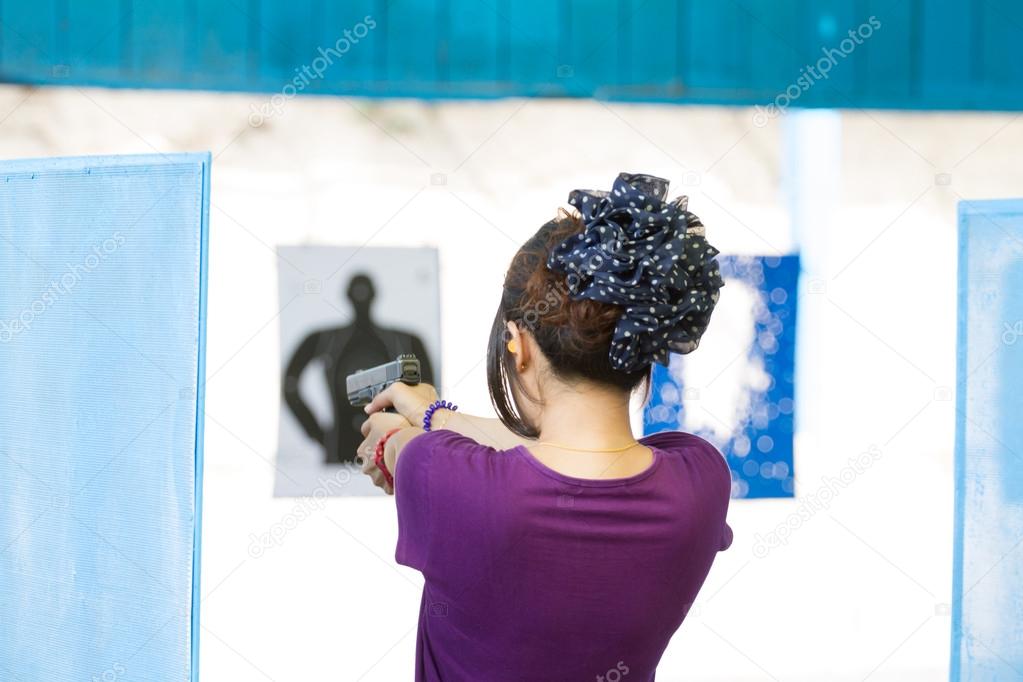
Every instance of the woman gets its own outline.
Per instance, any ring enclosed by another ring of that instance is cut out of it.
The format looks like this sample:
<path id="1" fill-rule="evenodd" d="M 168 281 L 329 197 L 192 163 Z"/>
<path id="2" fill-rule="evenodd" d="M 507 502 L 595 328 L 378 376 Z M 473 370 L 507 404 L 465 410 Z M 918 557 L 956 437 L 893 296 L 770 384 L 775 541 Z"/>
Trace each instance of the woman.
<path id="1" fill-rule="evenodd" d="M 432 386 L 393 384 L 368 406 L 361 453 L 364 471 L 396 498 L 399 528 L 396 561 L 420 570 L 425 576 L 417 646 L 416 681 L 532 681 L 653 680 L 659 658 L 693 603 L 717 552 L 727 548 L 733 538 L 725 520 L 731 481 L 727 466 L 716 448 L 694 435 L 670 431 L 635 440 L 630 427 L 629 398 L 634 389 L 647 390 L 652 362 L 667 364 L 669 353 L 694 351 L 708 322 L 723 281 L 699 219 L 686 210 L 686 197 L 667 201 L 667 180 L 621 173 L 610 192 L 574 191 L 568 201 L 576 210 L 544 225 L 515 255 L 508 271 L 488 347 L 488 384 L 499 420 L 470 416 L 438 398 Z"/>

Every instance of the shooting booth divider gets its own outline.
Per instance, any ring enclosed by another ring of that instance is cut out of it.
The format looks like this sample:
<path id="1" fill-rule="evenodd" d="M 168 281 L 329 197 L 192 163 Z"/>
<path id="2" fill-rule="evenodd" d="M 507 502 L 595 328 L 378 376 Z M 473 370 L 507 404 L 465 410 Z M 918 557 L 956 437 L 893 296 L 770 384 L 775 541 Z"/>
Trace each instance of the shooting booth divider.
<path id="1" fill-rule="evenodd" d="M 959 204 L 959 242 L 954 564 L 953 577 L 951 680 L 980 682 L 1021 678 L 1023 666 L 1023 474 L 1023 393 L 1019 388 L 1023 370 L 1023 200 L 964 201 Z"/>
<path id="2" fill-rule="evenodd" d="M 197 672 L 205 331 L 210 155 L 205 153 L 0 161 L 0 659 L 0 679 L 26 682 L 104 679 L 196 680 Z"/>

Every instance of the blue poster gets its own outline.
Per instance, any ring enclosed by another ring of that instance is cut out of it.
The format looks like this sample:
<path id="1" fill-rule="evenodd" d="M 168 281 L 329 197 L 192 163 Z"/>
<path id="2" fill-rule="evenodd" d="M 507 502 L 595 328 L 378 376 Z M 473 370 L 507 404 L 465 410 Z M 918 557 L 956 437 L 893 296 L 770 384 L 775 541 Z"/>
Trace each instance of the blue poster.
<path id="1" fill-rule="evenodd" d="M 696 434 L 710 441 L 724 454 L 732 471 L 732 496 L 739 498 L 792 497 L 794 493 L 793 450 L 794 419 L 795 351 L 799 265 L 797 254 L 779 257 L 723 256 L 718 258 L 725 284 L 710 324 L 697 350 L 688 355 L 673 355 L 670 367 L 655 366 L 650 398 L 644 413 L 644 434 L 668 430 L 680 430 Z"/>

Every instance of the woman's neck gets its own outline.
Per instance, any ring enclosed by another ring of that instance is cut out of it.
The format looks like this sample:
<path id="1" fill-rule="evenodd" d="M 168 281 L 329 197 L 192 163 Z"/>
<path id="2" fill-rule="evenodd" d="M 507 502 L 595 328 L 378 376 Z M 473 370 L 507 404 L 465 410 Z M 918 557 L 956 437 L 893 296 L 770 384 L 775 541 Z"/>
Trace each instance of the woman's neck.
<path id="1" fill-rule="evenodd" d="M 602 449 L 628 445 L 635 440 L 631 429 L 628 393 L 605 389 L 600 387 L 563 385 L 554 391 L 548 391 L 542 413 L 538 440 L 542 442 L 557 443 L 585 449 Z"/>

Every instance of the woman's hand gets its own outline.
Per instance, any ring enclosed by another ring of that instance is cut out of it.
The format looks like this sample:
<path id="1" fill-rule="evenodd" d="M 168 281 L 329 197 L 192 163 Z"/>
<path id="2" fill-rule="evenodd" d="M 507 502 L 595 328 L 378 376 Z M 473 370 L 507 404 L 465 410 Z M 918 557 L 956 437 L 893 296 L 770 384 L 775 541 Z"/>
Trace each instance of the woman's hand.
<path id="1" fill-rule="evenodd" d="M 401 382 L 395 382 L 382 391 L 365 407 L 365 411 L 371 415 L 391 406 L 413 426 L 422 427 L 422 417 L 429 405 L 439 398 L 434 387 L 426 383 L 410 386 Z"/>
<path id="2" fill-rule="evenodd" d="M 391 430 L 397 428 L 407 428 L 411 425 L 404 417 L 399 414 L 387 412 L 377 412 L 369 416 L 361 427 L 361 432 L 365 439 L 358 448 L 357 455 L 361 460 L 362 471 L 370 477 L 375 485 L 381 488 L 388 494 L 393 494 L 393 487 L 388 484 L 383 473 L 375 464 L 374 457 L 377 443 Z"/>

